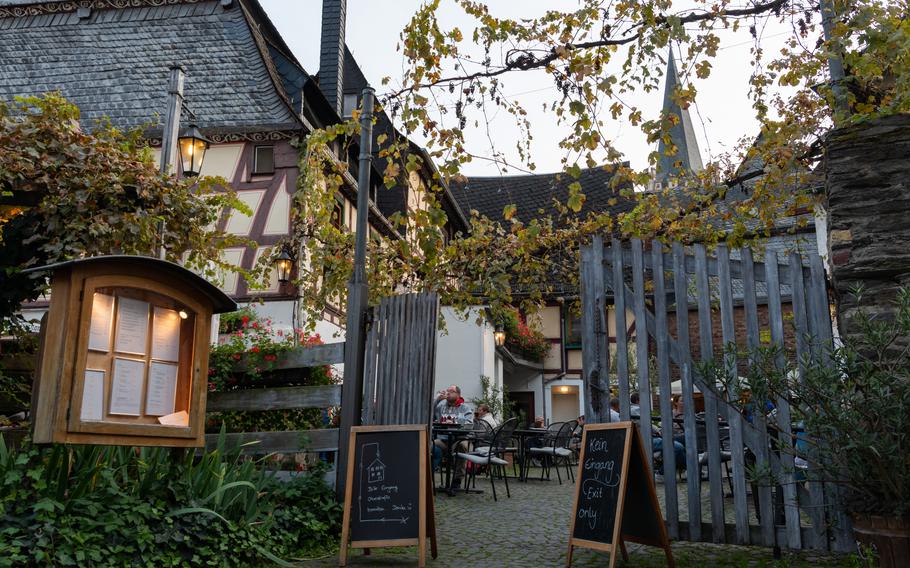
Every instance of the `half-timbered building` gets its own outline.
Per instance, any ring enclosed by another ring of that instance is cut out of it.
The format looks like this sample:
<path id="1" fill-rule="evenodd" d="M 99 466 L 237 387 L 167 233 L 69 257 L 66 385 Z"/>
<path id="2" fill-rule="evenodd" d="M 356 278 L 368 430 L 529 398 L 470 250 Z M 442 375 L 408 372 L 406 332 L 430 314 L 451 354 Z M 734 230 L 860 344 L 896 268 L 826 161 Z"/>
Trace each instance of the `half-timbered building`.
<path id="1" fill-rule="evenodd" d="M 120 128 L 144 128 L 153 147 L 159 148 L 166 103 L 169 68 L 177 63 L 185 68 L 183 127 L 191 120 L 213 143 L 206 154 L 200 175 L 224 176 L 253 214 L 233 211 L 222 220 L 224 230 L 253 239 L 257 247 L 227 249 L 227 260 L 248 269 L 289 233 L 300 172 L 298 150 L 309 131 L 343 120 L 358 101 L 355 95 L 368 84 L 344 44 L 344 2 L 325 2 L 319 78 L 306 72 L 271 22 L 257 0 L 0 0 L 0 95 L 1 99 L 58 91 L 80 108 L 82 126 L 88 129 L 102 119 Z M 256 288 L 235 274 L 225 275 L 222 289 L 240 302 L 250 302 L 281 327 L 293 323 L 298 290 L 278 282 L 275 274 L 264 288 Z M 389 216 L 418 202 L 412 196 L 426 181 L 419 175 L 390 190 L 383 189 L 382 163 L 376 163 L 371 177 L 369 223 L 371 232 L 388 239 L 405 238 L 389 221 Z M 353 227 L 356 216 L 356 161 L 339 154 L 338 159 L 352 165 L 338 198 L 338 219 L 345 227 Z M 340 331 L 344 319 L 340 305 L 328 308 L 316 330 L 325 335 Z M 452 224 L 446 231 L 454 235 L 468 228 L 455 202 L 445 192 L 443 202 Z M 387 117 L 380 113 L 376 134 L 395 131 Z M 37 315 L 46 308 L 46 302 L 29 305 L 26 311 Z M 432 176 L 430 163 L 422 175 Z"/>

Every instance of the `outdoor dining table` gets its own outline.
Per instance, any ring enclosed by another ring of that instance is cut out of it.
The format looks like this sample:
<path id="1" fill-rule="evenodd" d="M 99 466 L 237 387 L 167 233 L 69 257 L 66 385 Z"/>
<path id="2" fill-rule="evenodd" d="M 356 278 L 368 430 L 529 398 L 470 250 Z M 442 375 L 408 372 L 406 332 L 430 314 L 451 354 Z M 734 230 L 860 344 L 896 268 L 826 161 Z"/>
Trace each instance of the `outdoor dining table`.
<path id="1" fill-rule="evenodd" d="M 453 469 L 455 465 L 456 453 L 455 448 L 459 440 L 472 440 L 476 438 L 476 432 L 470 424 L 465 425 L 449 423 L 433 423 L 432 434 L 434 440 L 438 437 L 444 437 L 448 440 L 446 444 L 447 448 L 445 475 L 445 481 L 444 485 L 436 488 L 436 490 L 445 492 L 451 496 L 455 496 L 456 490 L 452 487 L 453 477 Z M 483 490 L 473 489 L 466 488 L 462 490 L 471 493 L 483 493 Z M 463 479 L 464 483 L 467 484 L 467 479 Z"/>

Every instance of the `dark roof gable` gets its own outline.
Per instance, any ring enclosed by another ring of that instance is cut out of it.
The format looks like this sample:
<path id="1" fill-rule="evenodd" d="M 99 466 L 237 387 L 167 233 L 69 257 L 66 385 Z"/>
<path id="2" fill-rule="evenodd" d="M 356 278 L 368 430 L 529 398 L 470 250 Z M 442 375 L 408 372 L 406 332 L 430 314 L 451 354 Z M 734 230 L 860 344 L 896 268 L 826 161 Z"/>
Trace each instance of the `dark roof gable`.
<path id="1" fill-rule="evenodd" d="M 515 216 L 524 223 L 541 216 L 555 214 L 554 199 L 565 204 L 569 195 L 569 186 L 575 179 L 564 173 L 485 177 L 472 177 L 450 184 L 453 194 L 460 207 L 467 212 L 473 210 L 495 221 L 503 219 L 503 210 L 508 205 L 516 205 Z M 613 188 L 613 174 L 606 166 L 582 170 L 579 181 L 586 199 L 578 216 L 583 217 L 590 213 L 608 211 L 614 215 L 634 208 L 633 201 L 620 195 L 619 188 Z"/>
<path id="2" fill-rule="evenodd" d="M 164 111 L 169 66 L 178 62 L 186 67 L 185 97 L 188 107 L 197 115 L 197 124 L 204 129 L 296 129 L 302 126 L 283 89 L 264 41 L 242 1 L 192 0 L 163 4 L 159 2 L 137 2 L 121 8 L 112 2 L 48 3 L 26 2 L 36 6 L 20 7 L 22 0 L 0 0 L 0 8 L 16 8 L 0 13 L 0 51 L 17 55 L 0 58 L 0 99 L 59 90 L 81 109 L 83 122 L 89 125 L 107 116 L 118 127 L 135 127 L 161 121 L 157 116 Z M 77 8 L 86 4 L 96 7 L 80 13 Z"/>

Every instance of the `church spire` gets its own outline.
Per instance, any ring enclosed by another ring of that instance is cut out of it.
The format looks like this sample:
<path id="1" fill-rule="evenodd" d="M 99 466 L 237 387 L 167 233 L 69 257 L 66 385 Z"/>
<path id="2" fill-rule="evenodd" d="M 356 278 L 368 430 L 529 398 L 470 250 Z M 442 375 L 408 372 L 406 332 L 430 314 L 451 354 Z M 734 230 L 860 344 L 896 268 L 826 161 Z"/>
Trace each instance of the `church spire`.
<path id="1" fill-rule="evenodd" d="M 668 146 L 662 138 L 658 146 L 659 157 L 657 165 L 657 181 L 664 183 L 670 178 L 677 177 L 687 173 L 694 173 L 702 170 L 703 166 L 691 119 L 688 110 L 680 107 L 678 103 L 673 100 L 673 94 L 680 84 L 672 48 L 669 53 L 663 104 L 663 113 L 675 115 L 679 120 L 669 131 L 670 139 L 677 152 L 672 155 L 667 155 Z"/>

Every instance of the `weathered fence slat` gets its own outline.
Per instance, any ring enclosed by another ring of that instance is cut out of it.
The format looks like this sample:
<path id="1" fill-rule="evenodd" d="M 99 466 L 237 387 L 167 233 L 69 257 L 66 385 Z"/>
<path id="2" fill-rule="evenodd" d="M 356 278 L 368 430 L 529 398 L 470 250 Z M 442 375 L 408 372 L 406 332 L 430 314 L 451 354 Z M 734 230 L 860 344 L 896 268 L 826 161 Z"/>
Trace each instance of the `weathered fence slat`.
<path id="1" fill-rule="evenodd" d="M 801 549 L 800 517 L 795 480 L 795 467 L 791 426 L 791 416 L 789 404 L 786 398 L 779 396 L 775 402 L 777 409 L 778 446 L 781 466 L 774 471 L 780 478 L 782 486 L 786 542 L 788 549 Z M 765 265 L 767 277 L 770 332 L 772 343 L 780 352 L 776 363 L 779 369 L 786 369 L 786 358 L 783 351 L 785 347 L 778 267 L 779 260 L 776 251 L 766 252 Z"/>
<path id="2" fill-rule="evenodd" d="M 609 350 L 605 303 L 605 289 L 603 263 L 604 259 L 603 238 L 595 236 L 589 249 L 590 260 L 589 269 L 584 276 L 582 288 L 588 300 L 588 305 L 592 307 L 583 321 L 584 340 L 594 348 L 583 350 L 583 358 L 589 350 L 592 357 L 586 359 L 584 364 L 586 412 L 592 423 L 604 422 L 609 419 Z"/>
<path id="3" fill-rule="evenodd" d="M 701 540 L 701 503 L 699 467 L 694 397 L 694 386 L 692 378 L 691 357 L 684 356 L 684 352 L 689 350 L 688 297 L 688 279 L 685 267 L 685 249 L 681 243 L 674 242 L 672 248 L 674 271 L 674 285 L 676 309 L 677 344 L 681 355 L 678 367 L 680 372 L 683 404 L 688 500 L 688 519 L 690 523 L 690 539 Z"/>
<path id="4" fill-rule="evenodd" d="M 345 342 L 337 342 L 321 345 L 298 347 L 279 355 L 273 366 L 274 369 L 295 369 L 327 365 L 340 364 L 344 362 L 344 356 Z M 244 366 L 238 366 L 238 370 L 243 370 Z"/>
<path id="5" fill-rule="evenodd" d="M 245 444 L 251 444 L 244 447 L 244 453 L 257 455 L 273 453 L 280 453 L 285 454 L 305 452 L 326 452 L 337 451 L 339 434 L 338 429 L 324 429 L 322 430 L 259 432 L 250 432 L 225 434 L 225 448 L 231 448 Z M 206 434 L 206 451 L 216 449 L 220 434 Z"/>
<path id="6" fill-rule="evenodd" d="M 736 401 L 739 396 L 738 365 L 736 353 L 736 339 L 731 276 L 729 269 L 729 249 L 724 245 L 719 245 L 717 249 L 719 276 L 719 294 L 723 342 L 725 351 L 724 358 L 725 374 L 727 378 L 727 399 Z M 742 422 L 734 418 L 732 411 L 729 419 L 731 460 L 733 479 L 733 492 L 737 544 L 748 544 L 750 540 L 747 496 L 746 491 Z"/>
<path id="7" fill-rule="evenodd" d="M 376 338 L 375 327 L 379 324 L 375 323 L 378 318 L 378 307 L 370 308 L 373 322 L 365 336 L 364 375 L 364 393 L 361 424 L 370 425 L 374 424 L 374 410 L 376 406 L 376 379 L 377 375 L 376 370 L 376 359 L 375 355 L 376 347 Z"/>
<path id="8" fill-rule="evenodd" d="M 581 310 L 581 340 L 585 347 L 581 353 L 581 360 L 582 376 L 584 380 L 585 414 L 590 422 L 594 422 L 593 394 L 591 386 L 596 379 L 595 374 L 597 367 L 598 338 L 594 331 L 594 321 L 597 317 L 600 295 L 603 291 L 597 290 L 594 281 L 594 273 L 599 269 L 591 259 L 597 246 L 595 237 L 595 244 L 581 247 L 579 253 L 581 257 L 581 273 L 578 279 L 579 288 L 583 297 L 595 303 L 595 307 Z"/>
<path id="9" fill-rule="evenodd" d="M 800 271 L 791 270 L 791 290 L 795 328 L 797 355 L 801 376 L 805 371 L 805 366 L 812 358 L 812 351 L 811 344 L 813 340 L 810 336 L 808 306 L 803 275 Z M 808 483 L 809 503 L 807 509 L 812 524 L 811 539 L 807 542 L 813 549 L 827 550 L 827 539 L 824 506 L 824 491 L 821 482 L 813 480 L 814 473 L 810 467 L 808 473 L 809 479 Z M 799 254 L 794 251 L 790 255 L 790 266 L 801 266 L 802 260 Z M 810 462 L 812 461 L 810 450 Z"/>
<path id="10" fill-rule="evenodd" d="M 747 345 L 751 357 L 755 356 L 754 351 L 760 347 L 760 336 L 752 249 L 748 247 L 741 248 L 743 275 L 743 286 L 746 326 Z M 775 538 L 774 529 L 775 524 L 772 489 L 770 483 L 766 478 L 757 482 L 758 502 L 758 515 L 762 531 L 762 541 L 765 546 L 773 546 Z M 752 400 L 752 417 L 757 430 L 757 443 L 752 448 L 756 461 L 757 468 L 764 470 L 769 467 L 769 443 L 767 430 L 765 400 Z M 750 360 L 750 364 L 755 362 Z"/>
<path id="11" fill-rule="evenodd" d="M 623 250 L 621 240 L 614 238 L 612 242 L 612 267 L 614 303 L 614 319 L 616 327 L 616 340 L 617 376 L 620 407 L 620 419 L 627 422 L 630 418 L 630 394 L 628 356 L 626 310 L 625 296 L 624 292 L 625 284 L 623 265 Z"/>
<path id="12" fill-rule="evenodd" d="M 712 534 L 714 542 L 723 542 L 725 525 L 719 430 L 718 421 L 718 404 L 716 394 L 712 389 L 704 393 L 705 407 L 705 425 L 707 460 L 711 501 Z M 696 244 L 694 247 L 696 274 L 700 353 L 702 361 L 713 361 L 714 355 L 710 297 L 710 286 L 707 269 L 707 252 L 704 244 Z M 714 382 L 713 377 L 707 377 L 707 381 Z"/>
<path id="13" fill-rule="evenodd" d="M 639 239 L 631 239 L 632 253 L 632 269 L 633 287 L 635 292 L 633 309 L 636 332 L 636 366 L 638 382 L 641 433 L 650 472 L 654 472 L 653 455 L 652 428 L 651 416 L 652 410 L 651 386 L 649 372 L 649 342 L 646 319 L 643 250 L 643 242 Z"/>
<path id="14" fill-rule="evenodd" d="M 676 468 L 673 440 L 673 420 L 671 398 L 672 391 L 670 369 L 669 328 L 668 330 L 663 249 L 663 245 L 655 239 L 652 244 L 652 249 L 655 313 L 655 336 L 660 398 L 662 451 L 666 514 L 669 536 L 674 539 L 679 537 L 679 522 L 678 499 L 675 476 Z"/>
<path id="15" fill-rule="evenodd" d="M 307 386 L 252 389 L 224 392 L 213 392 L 208 394 L 206 412 L 229 411 L 251 411 L 278 410 L 300 408 L 324 408 L 341 405 L 341 385 L 323 385 L 321 386 Z"/>

